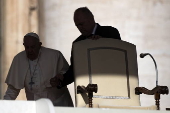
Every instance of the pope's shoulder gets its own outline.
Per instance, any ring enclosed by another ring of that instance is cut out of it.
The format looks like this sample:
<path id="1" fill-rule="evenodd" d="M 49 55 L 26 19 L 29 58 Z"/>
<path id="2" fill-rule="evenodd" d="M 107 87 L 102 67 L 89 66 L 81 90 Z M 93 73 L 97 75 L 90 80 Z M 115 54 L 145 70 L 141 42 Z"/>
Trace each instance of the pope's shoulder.
<path id="1" fill-rule="evenodd" d="M 25 58 L 26 54 L 25 50 L 23 51 L 22 51 L 17 54 L 16 54 L 14 58 L 19 58 L 24 56 Z"/>
<path id="2" fill-rule="evenodd" d="M 62 53 L 58 50 L 45 47 L 41 47 L 41 51 L 46 53 L 49 54 L 60 54 Z"/>

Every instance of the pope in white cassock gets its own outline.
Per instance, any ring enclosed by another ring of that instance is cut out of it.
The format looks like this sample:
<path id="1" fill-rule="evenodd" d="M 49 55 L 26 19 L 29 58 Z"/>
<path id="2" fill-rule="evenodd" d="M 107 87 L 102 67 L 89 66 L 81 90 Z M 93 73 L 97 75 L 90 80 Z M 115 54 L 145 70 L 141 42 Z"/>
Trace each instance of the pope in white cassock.
<path id="1" fill-rule="evenodd" d="M 21 89 L 25 88 L 25 89 L 27 100 L 36 100 L 42 98 L 47 98 L 51 100 L 55 106 L 73 106 L 72 100 L 68 90 L 66 86 L 60 89 L 57 89 L 57 87 L 52 87 L 50 83 L 51 82 L 57 80 L 62 79 L 62 76 L 59 77 L 56 75 L 63 74 L 67 71 L 68 67 L 68 63 L 67 62 L 60 51 L 47 48 L 41 46 L 42 44 L 39 39 L 39 36 L 35 33 L 29 33 L 25 35 L 23 40 L 24 42 L 23 44 L 26 50 L 19 53 L 15 56 L 13 60 L 9 71 L 5 82 L 7 83 L 8 87 L 4 97 L 4 99 L 9 100 L 15 100 L 17 97 Z"/>

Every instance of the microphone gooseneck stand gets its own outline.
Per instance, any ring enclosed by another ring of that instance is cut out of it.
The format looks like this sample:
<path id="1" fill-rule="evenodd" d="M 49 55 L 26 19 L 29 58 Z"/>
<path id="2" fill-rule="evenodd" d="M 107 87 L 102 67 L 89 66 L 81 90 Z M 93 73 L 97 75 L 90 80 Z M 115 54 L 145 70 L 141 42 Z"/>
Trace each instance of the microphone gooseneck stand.
<path id="1" fill-rule="evenodd" d="M 97 84 L 88 84 L 87 87 L 83 86 L 77 86 L 77 94 L 89 93 L 88 94 L 88 99 L 89 103 L 88 101 L 89 107 L 89 108 L 93 108 L 93 104 L 92 99 L 93 101 L 92 97 L 93 99 L 93 92 L 97 93 L 98 89 L 98 88 Z"/>
<path id="2" fill-rule="evenodd" d="M 143 58 L 147 55 L 149 55 L 153 60 L 155 65 L 156 75 L 156 87 L 151 90 L 146 89 L 148 88 L 142 87 L 136 87 L 135 90 L 135 94 L 139 95 L 143 93 L 149 95 L 154 95 L 155 99 L 155 105 L 157 106 L 157 110 L 160 110 L 160 100 L 159 102 L 160 98 L 160 94 L 169 94 L 169 90 L 167 86 L 159 86 L 158 83 L 158 72 L 156 62 L 151 54 L 147 53 L 142 53 L 141 52 L 140 57 Z"/>

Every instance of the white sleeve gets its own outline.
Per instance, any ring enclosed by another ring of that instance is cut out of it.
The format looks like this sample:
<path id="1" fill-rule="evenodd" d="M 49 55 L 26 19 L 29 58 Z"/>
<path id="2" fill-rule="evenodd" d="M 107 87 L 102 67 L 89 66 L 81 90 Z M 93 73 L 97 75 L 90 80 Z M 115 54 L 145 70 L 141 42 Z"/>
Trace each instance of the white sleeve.
<path id="1" fill-rule="evenodd" d="M 6 92 L 4 96 L 4 100 L 15 100 L 17 97 L 20 91 L 20 89 L 17 89 L 10 85 L 9 84 Z"/>
<path id="2" fill-rule="evenodd" d="M 59 55 L 57 63 L 57 71 L 58 73 L 56 74 L 62 74 L 66 73 L 67 69 L 68 71 L 69 66 L 66 60 L 61 52 L 59 52 Z"/>

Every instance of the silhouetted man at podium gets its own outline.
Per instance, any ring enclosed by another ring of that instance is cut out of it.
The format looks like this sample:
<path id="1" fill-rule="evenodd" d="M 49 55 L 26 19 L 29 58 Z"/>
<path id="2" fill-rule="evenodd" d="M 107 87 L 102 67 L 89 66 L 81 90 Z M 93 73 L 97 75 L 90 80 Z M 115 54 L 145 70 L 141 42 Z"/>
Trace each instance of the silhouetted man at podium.
<path id="1" fill-rule="evenodd" d="M 73 45 L 76 42 L 87 39 L 88 38 L 94 40 L 98 39 L 99 38 L 111 38 L 121 40 L 120 34 L 119 33 L 117 29 L 113 27 L 109 26 L 101 26 L 97 23 L 95 22 L 94 17 L 91 11 L 86 7 L 81 7 L 77 9 L 76 9 L 74 13 L 74 22 L 79 31 L 80 31 L 81 35 L 74 41 L 73 40 Z M 74 81 L 74 77 L 73 66 L 74 66 L 73 61 L 73 55 L 71 51 L 71 65 L 70 65 L 68 70 L 64 75 L 64 79 L 58 84 L 59 83 L 54 81 L 50 83 L 54 86 L 58 86 L 58 88 L 64 87 L 65 86 L 73 82 Z"/>

